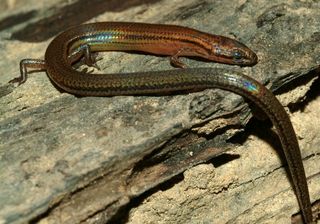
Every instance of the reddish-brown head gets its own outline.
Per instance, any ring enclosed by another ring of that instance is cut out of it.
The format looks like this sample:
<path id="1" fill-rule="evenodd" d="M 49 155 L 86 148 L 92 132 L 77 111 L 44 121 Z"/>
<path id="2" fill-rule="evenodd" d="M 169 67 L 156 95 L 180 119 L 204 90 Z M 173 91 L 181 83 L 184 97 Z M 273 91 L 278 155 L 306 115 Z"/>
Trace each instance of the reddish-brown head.
<path id="1" fill-rule="evenodd" d="M 245 45 L 233 39 L 232 39 L 225 37 L 219 36 L 219 38 L 215 38 L 213 42 L 212 41 L 212 46 L 210 58 L 211 60 L 220 62 L 222 63 L 238 65 L 243 66 L 252 66 L 256 64 L 258 60 L 257 55 Z"/>

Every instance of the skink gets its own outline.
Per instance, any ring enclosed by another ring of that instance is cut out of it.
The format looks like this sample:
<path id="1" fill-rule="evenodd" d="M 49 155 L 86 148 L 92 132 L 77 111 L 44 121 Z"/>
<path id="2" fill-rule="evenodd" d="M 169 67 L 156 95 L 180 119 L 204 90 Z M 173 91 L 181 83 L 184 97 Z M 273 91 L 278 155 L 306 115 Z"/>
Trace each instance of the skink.
<path id="1" fill-rule="evenodd" d="M 84 56 L 86 65 L 93 65 L 95 61 L 91 53 L 97 51 L 139 51 L 152 54 L 170 56 L 170 60 L 173 65 L 181 68 L 186 67 L 184 63 L 179 60 L 180 56 L 198 57 L 206 60 L 229 64 L 244 66 L 253 65 L 257 63 L 257 58 L 256 54 L 243 44 L 227 37 L 210 34 L 186 27 L 171 25 L 119 22 L 102 22 L 98 23 L 85 24 L 73 27 L 57 36 L 50 44 L 47 49 L 45 56 L 45 60 L 29 59 L 25 59 L 20 62 L 20 71 L 22 76 L 11 81 L 12 82 L 18 82 L 21 84 L 26 81 L 27 67 L 42 70 L 49 69 L 47 74 L 54 74 L 49 71 L 53 67 L 60 67 L 62 62 L 69 65 Z M 64 52 L 60 59 L 56 60 L 57 47 Z"/>
<path id="2" fill-rule="evenodd" d="M 148 72 L 112 74 L 89 74 L 77 71 L 71 65 L 84 56 L 86 64 L 91 65 L 95 63 L 92 52 L 109 50 L 126 51 L 140 51 L 160 55 L 169 55 L 173 64 L 179 67 L 185 66 L 177 57 L 182 56 L 194 56 L 213 61 L 244 66 L 257 64 L 257 56 L 246 46 L 234 40 L 224 37 L 209 34 L 185 27 L 166 25 L 130 23 L 106 22 L 81 25 L 72 28 L 62 33 L 52 40 L 45 53 L 45 60 L 25 59 L 20 64 L 21 76 L 11 81 L 22 83 L 27 80 L 27 68 L 45 69 L 49 77 L 60 88 L 75 95 L 90 96 L 136 95 L 153 94 L 165 94 L 178 91 L 198 90 L 210 88 L 220 88 L 236 93 L 250 100 L 265 112 L 277 130 L 289 168 L 294 188 L 305 223 L 312 223 L 312 213 L 307 182 L 297 139 L 293 127 L 287 114 L 281 104 L 270 91 L 257 81 L 236 71 L 230 71 L 223 69 L 201 68 Z"/>

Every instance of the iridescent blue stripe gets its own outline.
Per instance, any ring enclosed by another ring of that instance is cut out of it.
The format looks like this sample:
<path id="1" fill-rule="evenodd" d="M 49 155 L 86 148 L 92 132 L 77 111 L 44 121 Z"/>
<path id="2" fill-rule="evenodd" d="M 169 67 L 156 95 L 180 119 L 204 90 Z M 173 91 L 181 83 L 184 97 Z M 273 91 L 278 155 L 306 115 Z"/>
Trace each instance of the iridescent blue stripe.
<path id="1" fill-rule="evenodd" d="M 257 92 L 255 93 L 259 92 L 259 87 L 257 86 L 253 83 L 249 81 L 245 81 L 247 80 L 243 81 L 243 84 L 246 89 L 251 92 Z"/>
<path id="2" fill-rule="evenodd" d="M 232 82 L 237 83 L 250 92 L 254 94 L 257 93 L 255 94 L 259 93 L 260 89 L 256 84 L 251 82 L 252 81 L 246 80 L 240 80 L 235 77 L 231 76 L 227 76 L 228 82 Z"/>
<path id="3" fill-rule="evenodd" d="M 103 32 L 105 33 L 93 34 L 92 34 L 88 36 L 84 36 L 80 38 L 81 41 L 88 42 L 88 43 L 93 42 L 109 42 L 116 39 L 120 39 L 118 38 L 122 35 L 120 33 L 110 32 Z"/>

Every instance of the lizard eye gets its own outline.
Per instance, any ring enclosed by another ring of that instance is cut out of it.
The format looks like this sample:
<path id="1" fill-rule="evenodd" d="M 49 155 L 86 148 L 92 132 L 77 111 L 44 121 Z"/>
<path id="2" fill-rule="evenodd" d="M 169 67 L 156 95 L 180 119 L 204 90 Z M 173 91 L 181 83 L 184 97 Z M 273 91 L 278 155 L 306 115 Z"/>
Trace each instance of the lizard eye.
<path id="1" fill-rule="evenodd" d="M 239 60 L 243 58 L 243 56 L 241 52 L 237 50 L 236 49 L 233 53 L 233 57 L 235 60 Z"/>

